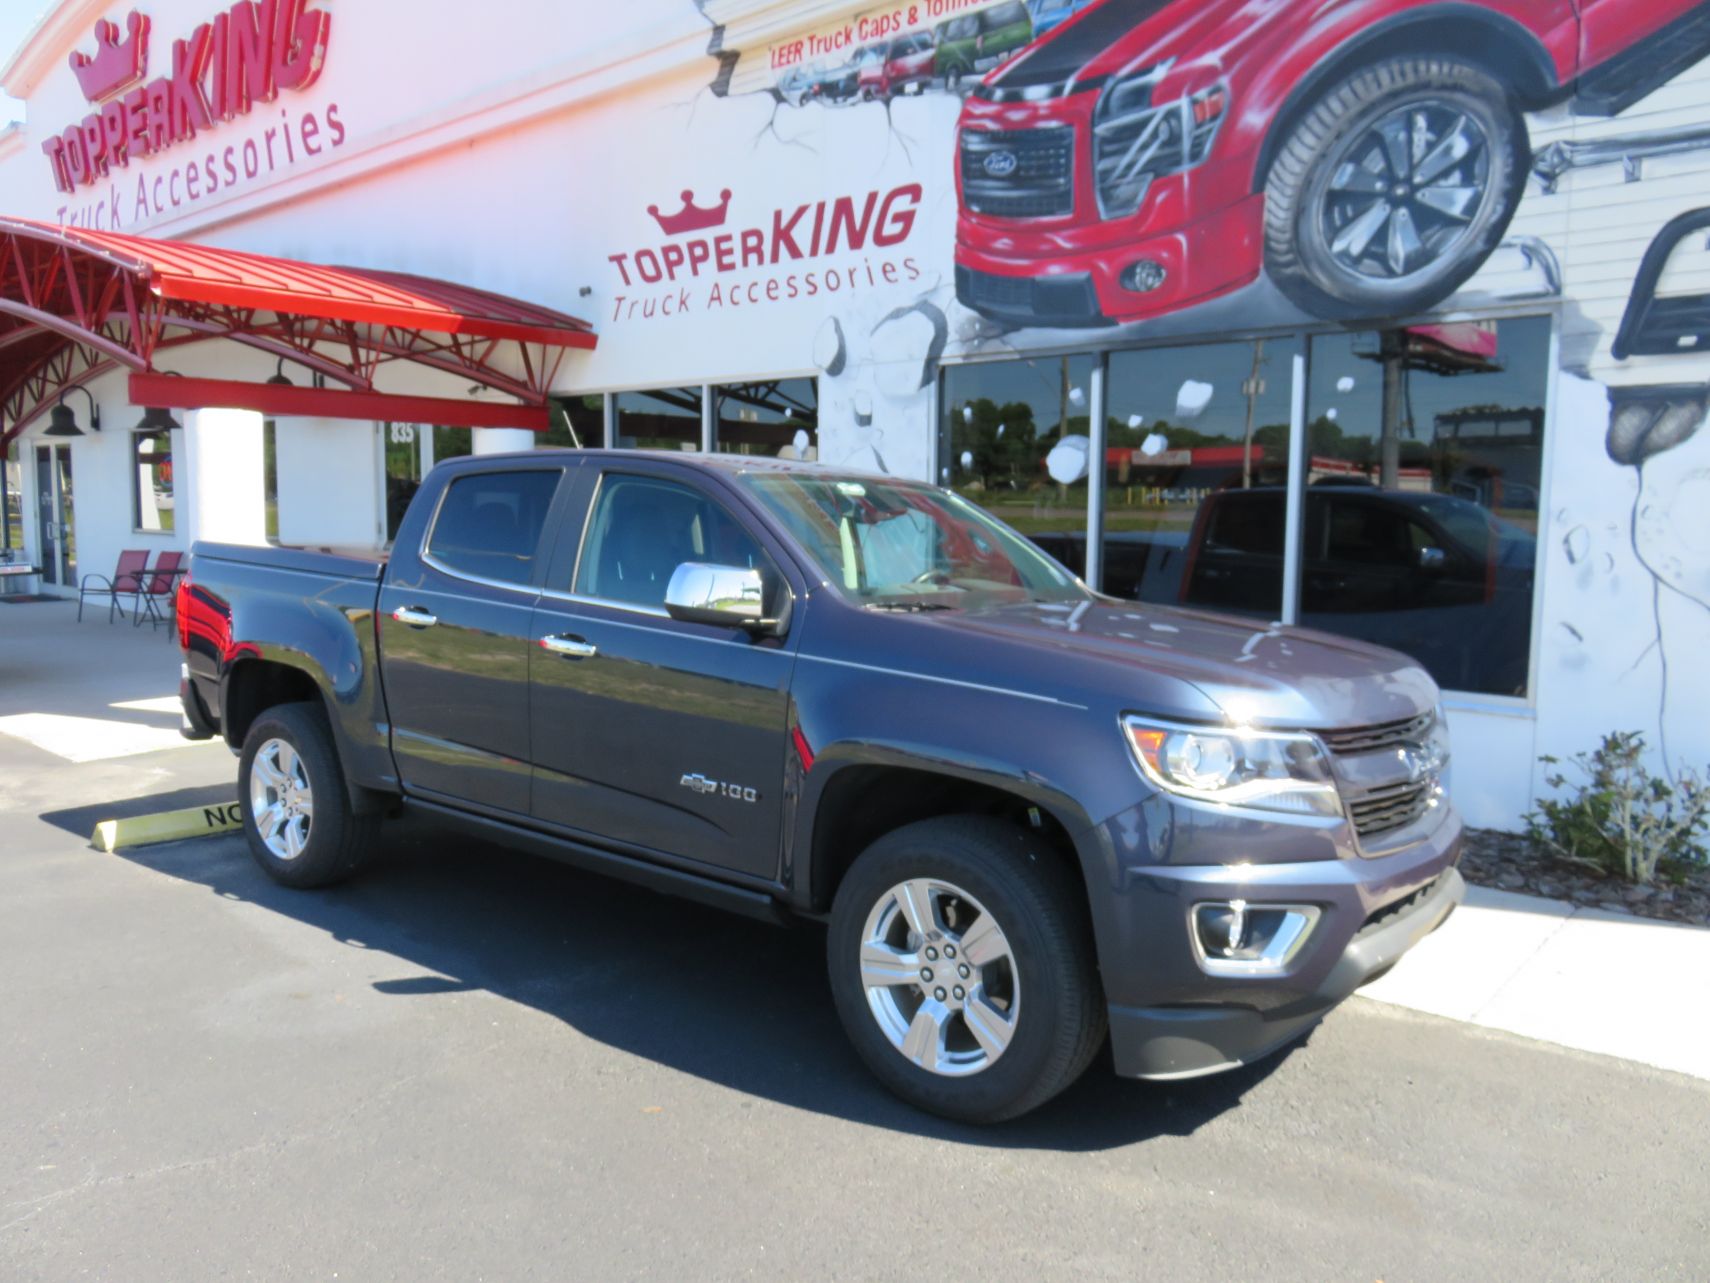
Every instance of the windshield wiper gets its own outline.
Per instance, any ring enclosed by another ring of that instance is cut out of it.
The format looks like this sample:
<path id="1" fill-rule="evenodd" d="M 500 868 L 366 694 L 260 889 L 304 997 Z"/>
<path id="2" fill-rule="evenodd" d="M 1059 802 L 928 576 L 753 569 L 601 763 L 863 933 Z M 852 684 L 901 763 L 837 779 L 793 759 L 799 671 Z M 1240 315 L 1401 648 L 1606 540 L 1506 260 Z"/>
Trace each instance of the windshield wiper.
<path id="1" fill-rule="evenodd" d="M 923 600 L 870 601 L 867 606 L 872 609 L 917 612 L 954 610 L 958 608 L 953 604 Z"/>

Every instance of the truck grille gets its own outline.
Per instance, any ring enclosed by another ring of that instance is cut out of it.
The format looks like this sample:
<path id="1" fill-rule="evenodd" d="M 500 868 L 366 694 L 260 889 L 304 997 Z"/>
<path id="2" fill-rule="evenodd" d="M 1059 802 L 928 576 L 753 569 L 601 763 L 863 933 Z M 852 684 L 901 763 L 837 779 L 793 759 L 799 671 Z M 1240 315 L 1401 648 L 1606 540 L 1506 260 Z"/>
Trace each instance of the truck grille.
<path id="1" fill-rule="evenodd" d="M 1349 755 L 1380 751 L 1423 742 L 1430 730 L 1435 714 L 1429 711 L 1415 717 L 1349 730 L 1318 731 L 1318 736 L 1331 751 L 1339 755 Z"/>
<path id="2" fill-rule="evenodd" d="M 1435 804 L 1436 783 L 1433 779 L 1414 782 L 1405 782 L 1374 788 L 1359 798 L 1348 803 L 1348 810 L 1356 831 L 1362 840 L 1404 827 L 1418 820 Z"/>
<path id="3" fill-rule="evenodd" d="M 1063 216 L 1073 213 L 1074 128 L 1065 125 L 1019 130 L 964 130 L 960 137 L 960 169 L 965 207 L 972 212 L 1006 218 L 1035 218 Z"/>

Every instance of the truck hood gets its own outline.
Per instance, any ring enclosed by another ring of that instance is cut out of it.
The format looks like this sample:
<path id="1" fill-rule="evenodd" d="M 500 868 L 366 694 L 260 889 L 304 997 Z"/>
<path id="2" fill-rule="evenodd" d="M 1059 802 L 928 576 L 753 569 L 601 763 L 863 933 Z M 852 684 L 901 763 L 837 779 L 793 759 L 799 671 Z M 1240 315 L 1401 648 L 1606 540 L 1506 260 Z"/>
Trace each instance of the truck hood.
<path id="1" fill-rule="evenodd" d="M 1217 613 L 1128 602 L 1091 600 L 1078 604 L 1020 603 L 928 613 L 910 617 L 922 625 L 960 635 L 960 642 L 945 637 L 949 652 L 966 654 L 974 638 L 1014 642 L 1063 670 L 1047 679 L 1053 685 L 1074 673 L 1116 695 L 1137 687 L 1139 674 L 1165 676 L 1191 685 L 1232 721 L 1254 725 L 1312 729 L 1352 728 L 1405 719 L 1432 708 L 1439 698 L 1436 683 L 1416 662 L 1398 652 L 1321 632 Z"/>
<path id="2" fill-rule="evenodd" d="M 1214 52 L 1231 38 L 1230 18 L 1241 6 L 1238 0 L 1109 0 L 1085 9 L 1062 22 L 988 76 L 983 84 L 991 89 L 1006 90 L 1051 87 L 1059 91 L 1163 60 Z M 1236 30 L 1245 28 L 1256 15 L 1250 15 Z"/>

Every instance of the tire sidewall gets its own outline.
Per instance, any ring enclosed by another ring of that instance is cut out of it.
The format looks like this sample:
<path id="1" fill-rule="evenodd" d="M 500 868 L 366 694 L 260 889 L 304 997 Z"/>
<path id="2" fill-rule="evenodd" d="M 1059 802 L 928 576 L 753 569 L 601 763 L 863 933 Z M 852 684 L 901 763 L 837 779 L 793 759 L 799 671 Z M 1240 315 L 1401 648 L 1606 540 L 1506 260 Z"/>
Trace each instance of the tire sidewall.
<path id="1" fill-rule="evenodd" d="M 1382 76 L 1383 66 L 1358 72 L 1335 85 L 1310 108 L 1283 149 L 1295 146 L 1302 128 L 1314 124 L 1343 94 L 1362 94 L 1365 102 L 1343 115 L 1317 144 L 1300 182 L 1279 191 L 1274 167 L 1266 189 L 1267 259 L 1287 265 L 1271 272 L 1275 284 L 1310 312 L 1334 319 L 1415 315 L 1443 301 L 1479 270 L 1504 235 L 1523 194 L 1530 151 L 1524 119 L 1497 82 L 1471 65 L 1434 58 L 1404 61 L 1406 83 L 1386 91 L 1366 94 L 1361 87 Z M 1333 170 L 1333 160 L 1350 140 L 1399 108 L 1426 102 L 1450 107 L 1475 119 L 1488 140 L 1489 170 L 1478 214 L 1457 245 L 1424 273 L 1407 278 L 1405 284 L 1358 277 L 1335 262 L 1320 231 L 1320 211 Z M 1286 236 L 1291 253 L 1277 256 L 1274 243 L 1279 235 Z M 1420 69 L 1417 61 L 1429 61 L 1435 70 Z"/>
<path id="2" fill-rule="evenodd" d="M 871 1071 L 896 1094 L 933 1112 L 967 1121 L 993 1121 L 1013 1115 L 1049 1069 L 1066 1013 L 1063 999 L 1073 971 L 1049 951 L 1040 922 L 1027 910 L 1025 885 L 1008 870 L 986 866 L 954 844 L 939 840 L 922 824 L 883 837 L 858 860 L 838 890 L 828 934 L 828 963 L 833 999 L 852 1042 Z M 859 955 L 867 919 L 879 899 L 900 883 L 913 878 L 936 878 L 959 886 L 996 917 L 1009 942 L 1017 975 L 1020 1009 L 1013 1039 L 996 1061 L 978 1073 L 955 1077 L 936 1074 L 910 1063 L 892 1044 L 871 1012 L 860 976 Z M 1025 852 L 1025 860 L 1042 858 Z"/>

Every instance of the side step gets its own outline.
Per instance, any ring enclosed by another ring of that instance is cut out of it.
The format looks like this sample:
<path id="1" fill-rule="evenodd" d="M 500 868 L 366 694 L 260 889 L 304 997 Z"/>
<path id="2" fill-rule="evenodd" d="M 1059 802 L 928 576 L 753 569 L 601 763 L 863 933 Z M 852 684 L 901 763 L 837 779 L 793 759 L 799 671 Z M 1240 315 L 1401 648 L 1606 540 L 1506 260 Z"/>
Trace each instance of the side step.
<path id="1" fill-rule="evenodd" d="M 1609 117 L 1617 115 L 1710 54 L 1710 3 L 1702 4 L 1580 78 L 1572 104 L 1573 111 L 1580 115 Z"/>

